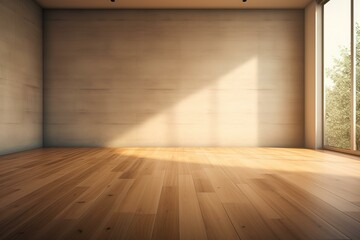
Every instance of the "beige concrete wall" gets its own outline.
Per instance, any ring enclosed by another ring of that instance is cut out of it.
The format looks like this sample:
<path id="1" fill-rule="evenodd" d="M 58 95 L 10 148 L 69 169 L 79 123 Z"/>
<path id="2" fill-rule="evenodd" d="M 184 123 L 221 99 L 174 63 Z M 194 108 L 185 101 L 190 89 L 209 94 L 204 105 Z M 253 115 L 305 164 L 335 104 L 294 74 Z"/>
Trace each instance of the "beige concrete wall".
<path id="1" fill-rule="evenodd" d="M 302 10 L 224 10 L 204 11 L 200 10 L 186 11 L 157 10 L 107 11 L 46 11 L 45 40 L 45 146 L 264 146 L 303 147 L 304 141 L 304 20 Z"/>
<path id="2" fill-rule="evenodd" d="M 315 149 L 322 148 L 322 51 L 322 42 L 321 38 L 322 32 L 321 27 L 322 25 L 321 6 L 314 1 L 308 5 L 305 10 L 305 97 L 305 147 Z"/>
<path id="3" fill-rule="evenodd" d="M 40 7 L 30 0 L 1 0 L 0 3 L 0 154 L 4 154 L 42 146 L 42 38 L 42 11 Z"/>

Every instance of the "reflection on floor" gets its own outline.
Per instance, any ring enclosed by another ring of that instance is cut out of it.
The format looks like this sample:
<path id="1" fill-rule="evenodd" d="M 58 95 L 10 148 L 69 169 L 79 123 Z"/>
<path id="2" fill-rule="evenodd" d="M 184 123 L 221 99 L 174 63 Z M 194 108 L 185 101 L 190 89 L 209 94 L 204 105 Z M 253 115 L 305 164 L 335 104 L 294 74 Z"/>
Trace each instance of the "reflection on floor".
<path id="1" fill-rule="evenodd" d="M 360 162 L 358 158 L 339 154 L 302 149 L 247 148 L 69 148 L 67 149 L 40 149 L 0 157 L 0 239 L 173 239 L 310 239 L 360 239 Z"/>

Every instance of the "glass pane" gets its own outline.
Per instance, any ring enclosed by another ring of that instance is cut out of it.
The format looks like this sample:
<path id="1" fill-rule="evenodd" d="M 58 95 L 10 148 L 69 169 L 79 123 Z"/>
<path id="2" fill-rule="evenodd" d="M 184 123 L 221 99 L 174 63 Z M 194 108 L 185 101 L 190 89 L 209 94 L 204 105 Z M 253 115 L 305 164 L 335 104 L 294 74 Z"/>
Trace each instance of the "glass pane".
<path id="1" fill-rule="evenodd" d="M 324 144 L 328 146 L 346 149 L 351 149 L 351 0 L 332 0 L 324 5 L 324 78 L 325 108 L 324 131 Z"/>

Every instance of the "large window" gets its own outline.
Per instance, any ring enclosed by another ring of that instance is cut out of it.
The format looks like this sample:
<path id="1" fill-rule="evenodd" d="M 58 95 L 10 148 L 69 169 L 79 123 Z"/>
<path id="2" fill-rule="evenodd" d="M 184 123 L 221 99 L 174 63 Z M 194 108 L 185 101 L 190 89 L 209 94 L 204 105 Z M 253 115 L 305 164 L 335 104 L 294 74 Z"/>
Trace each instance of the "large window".
<path id="1" fill-rule="evenodd" d="M 329 147 L 351 150 L 360 150 L 360 81 L 358 68 L 360 60 L 359 49 L 359 41 L 360 31 L 359 18 L 356 13 L 360 0 L 330 0 L 324 6 L 324 21 L 323 25 L 324 37 L 324 116 L 324 146 Z M 358 78 L 359 84 L 355 85 Z"/>

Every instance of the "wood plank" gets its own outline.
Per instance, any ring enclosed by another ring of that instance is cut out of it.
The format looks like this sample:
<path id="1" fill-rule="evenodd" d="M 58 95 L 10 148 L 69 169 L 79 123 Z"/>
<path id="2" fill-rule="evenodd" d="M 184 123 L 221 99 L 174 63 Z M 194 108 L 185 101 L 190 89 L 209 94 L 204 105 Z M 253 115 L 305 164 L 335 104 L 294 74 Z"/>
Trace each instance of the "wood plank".
<path id="1" fill-rule="evenodd" d="M 122 197 L 123 191 L 126 191 L 133 182 L 132 180 L 115 179 L 108 189 L 104 192 L 88 210 L 79 219 L 76 223 L 64 236 L 65 239 L 89 239 L 93 237 L 101 232 L 105 225 L 106 221 L 110 217 L 112 213 L 116 208 L 117 199 Z M 100 219 L 104 220 L 99 222 L 99 218 Z"/>
<path id="2" fill-rule="evenodd" d="M 215 193 L 198 193 L 198 196 L 201 210 L 206 228 L 208 239 L 220 240 L 221 239 L 235 239 L 239 240 L 240 239 L 235 230 L 224 208 L 219 199 Z"/>
<path id="3" fill-rule="evenodd" d="M 164 186 L 161 195 L 159 205 L 156 216 L 154 228 L 152 236 L 152 239 L 157 240 L 164 240 L 171 239 L 176 240 L 180 238 L 179 225 L 179 188 L 175 186 L 175 187 Z"/>
<path id="4" fill-rule="evenodd" d="M 197 196 L 194 184 L 191 175 L 179 175 L 179 208 L 180 240 L 196 240 L 207 239 L 206 231 Z"/>

